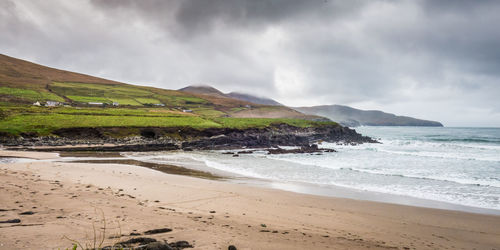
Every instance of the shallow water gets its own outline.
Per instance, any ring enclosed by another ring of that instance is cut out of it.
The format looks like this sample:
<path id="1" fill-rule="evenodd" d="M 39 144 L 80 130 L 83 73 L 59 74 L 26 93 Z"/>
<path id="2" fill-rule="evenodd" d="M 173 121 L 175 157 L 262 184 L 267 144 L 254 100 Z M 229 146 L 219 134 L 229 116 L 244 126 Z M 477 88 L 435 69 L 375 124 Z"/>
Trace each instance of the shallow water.
<path id="1" fill-rule="evenodd" d="M 337 191 L 338 186 L 356 191 L 367 191 L 422 199 L 480 208 L 500 210 L 500 128 L 438 128 L 416 127 L 361 127 L 356 131 L 380 140 L 382 144 L 366 144 L 351 146 L 324 143 L 321 147 L 337 149 L 338 153 L 325 153 L 321 155 L 301 154 L 267 155 L 265 151 L 233 157 L 220 151 L 198 152 L 180 152 L 130 153 L 125 156 L 141 161 L 173 164 L 220 171 L 236 176 L 250 177 L 276 182 L 275 186 L 285 187 L 300 184 L 309 187 L 318 187 L 323 193 L 330 188 Z"/>

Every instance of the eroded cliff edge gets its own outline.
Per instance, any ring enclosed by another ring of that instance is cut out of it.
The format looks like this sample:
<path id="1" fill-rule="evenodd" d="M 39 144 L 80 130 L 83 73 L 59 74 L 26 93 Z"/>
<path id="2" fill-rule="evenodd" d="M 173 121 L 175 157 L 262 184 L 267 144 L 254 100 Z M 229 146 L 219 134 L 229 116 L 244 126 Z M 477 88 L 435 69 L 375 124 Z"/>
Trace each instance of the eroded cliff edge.
<path id="1" fill-rule="evenodd" d="M 376 141 L 369 137 L 364 136 L 349 128 L 338 125 L 328 125 L 309 127 L 297 127 L 286 124 L 273 124 L 273 125 L 261 128 L 236 129 L 232 128 L 219 128 L 197 129 L 186 127 L 149 127 L 123 128 L 119 127 L 79 128 L 70 128 L 60 129 L 53 132 L 54 136 L 48 136 L 42 137 L 26 134 L 16 137 L 5 135 L 0 135 L 0 143 L 6 147 L 18 147 L 88 145 L 87 150 L 141 151 L 168 150 L 204 150 L 250 148 L 266 148 L 280 146 L 308 146 L 319 141 L 338 143 L 372 143 Z"/>

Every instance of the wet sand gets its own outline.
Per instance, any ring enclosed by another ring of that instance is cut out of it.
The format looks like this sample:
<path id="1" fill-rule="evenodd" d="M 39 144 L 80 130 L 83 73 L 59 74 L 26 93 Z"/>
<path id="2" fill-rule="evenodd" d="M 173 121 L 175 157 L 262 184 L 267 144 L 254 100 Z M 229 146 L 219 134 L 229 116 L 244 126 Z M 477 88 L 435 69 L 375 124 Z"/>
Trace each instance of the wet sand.
<path id="1" fill-rule="evenodd" d="M 169 228 L 173 231 L 146 236 L 169 241 L 187 240 L 197 249 L 227 249 L 229 245 L 234 245 L 239 249 L 467 249 L 500 249 L 500 216 L 416 207 L 347 199 L 316 196 L 230 183 L 226 181 L 205 179 L 168 174 L 144 167 L 106 162 L 98 164 L 89 163 L 57 162 L 59 155 L 51 153 L 0 151 L 0 156 L 5 156 L 41 159 L 46 161 L 0 164 L 0 221 L 20 218 L 21 223 L 0 223 L 0 249 L 54 249 L 71 247 L 71 238 L 80 242 L 93 243 L 93 224 L 96 229 L 97 239 L 102 232 L 104 217 L 106 222 L 105 246 L 133 236 L 109 237 L 113 235 L 128 235 L 158 228 Z"/>

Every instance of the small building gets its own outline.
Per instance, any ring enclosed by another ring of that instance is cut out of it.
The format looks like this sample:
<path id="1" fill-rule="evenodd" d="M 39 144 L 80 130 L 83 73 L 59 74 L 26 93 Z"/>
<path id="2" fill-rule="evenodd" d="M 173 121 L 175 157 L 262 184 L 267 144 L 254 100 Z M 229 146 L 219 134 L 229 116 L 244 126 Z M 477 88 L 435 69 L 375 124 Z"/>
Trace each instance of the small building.
<path id="1" fill-rule="evenodd" d="M 245 108 L 251 108 L 252 106 L 247 104 L 246 106 L 245 104 Z"/>
<path id="2" fill-rule="evenodd" d="M 117 102 L 113 102 L 112 105 L 115 106 L 119 106 L 119 103 Z"/>
<path id="3" fill-rule="evenodd" d="M 47 101 L 46 104 L 47 107 L 56 107 L 56 106 L 60 105 L 60 103 L 56 101 Z"/>
<path id="4" fill-rule="evenodd" d="M 194 111 L 187 109 L 183 109 L 182 112 L 188 113 L 192 113 Z"/>
<path id="5" fill-rule="evenodd" d="M 89 105 L 98 105 L 102 106 L 104 104 L 100 102 L 88 102 Z"/>
<path id="6" fill-rule="evenodd" d="M 35 106 L 41 106 L 40 102 L 38 101 L 32 104 Z"/>
<path id="7" fill-rule="evenodd" d="M 160 104 L 154 104 L 155 106 L 159 106 L 163 107 L 166 105 L 162 103 L 158 103 Z"/>

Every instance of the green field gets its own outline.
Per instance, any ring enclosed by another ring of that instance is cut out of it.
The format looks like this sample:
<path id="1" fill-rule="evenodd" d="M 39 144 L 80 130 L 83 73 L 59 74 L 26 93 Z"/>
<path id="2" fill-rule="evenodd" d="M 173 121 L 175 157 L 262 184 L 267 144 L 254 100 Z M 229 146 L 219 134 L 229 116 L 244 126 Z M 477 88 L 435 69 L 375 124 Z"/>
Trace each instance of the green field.
<path id="1" fill-rule="evenodd" d="M 158 99 L 163 103 L 173 107 L 178 106 L 185 106 L 190 107 L 194 105 L 196 106 L 201 105 L 206 105 L 210 103 L 208 101 L 197 97 L 183 96 L 170 96 L 162 95 L 164 96 L 158 95 L 153 96 Z"/>
<path id="2" fill-rule="evenodd" d="M 122 98 L 109 98 L 110 102 L 113 103 L 118 103 L 120 105 L 125 105 L 138 106 L 142 106 L 142 103 L 138 102 L 136 99 Z"/>
<path id="3" fill-rule="evenodd" d="M 151 98 L 135 98 L 135 100 L 141 104 L 160 104 L 161 102 L 159 100 Z"/>
<path id="4" fill-rule="evenodd" d="M 65 100 L 61 97 L 46 91 L 38 91 L 26 89 L 16 88 L 4 87 L 0 87 L 0 95 L 7 96 L 11 96 L 29 101 L 35 102 L 38 101 L 49 101 L 49 100 L 62 102 Z"/>
<path id="5" fill-rule="evenodd" d="M 155 117 L 133 116 L 117 116 L 79 115 L 57 114 L 30 114 L 28 115 L 17 115 L 0 121 L 0 131 L 15 135 L 28 132 L 34 132 L 40 135 L 48 135 L 53 131 L 60 128 L 83 127 L 191 127 L 199 129 L 213 127 L 220 127 L 220 124 L 198 117 Z"/>
<path id="6" fill-rule="evenodd" d="M 214 128 L 218 128 L 222 127 L 243 129 L 252 127 L 259 128 L 263 128 L 275 124 L 283 123 L 298 127 L 318 126 L 336 124 L 332 122 L 316 122 L 299 119 L 244 118 L 223 118 L 210 115 L 210 112 L 217 112 L 212 110 L 205 110 L 206 114 L 202 115 L 187 114 L 161 109 L 152 109 L 142 108 L 138 109 L 116 108 L 84 108 L 62 107 L 55 108 L 33 107 L 0 107 L 0 132 L 16 135 L 23 133 L 35 133 L 39 135 L 51 135 L 53 131 L 63 128 L 83 127 L 189 127 L 197 129 Z"/>
<path id="7" fill-rule="evenodd" d="M 235 128 L 239 129 L 254 128 L 262 128 L 277 124 L 283 123 L 298 127 L 318 126 L 331 123 L 322 123 L 299 119 L 247 118 L 230 118 L 231 112 L 236 112 L 248 109 L 236 103 L 232 106 L 220 106 L 202 98 L 181 92 L 122 84 L 103 84 L 64 82 L 53 82 L 44 89 L 37 90 L 6 87 L 0 87 L 0 96 L 8 97 L 7 100 L 23 100 L 24 104 L 11 103 L 7 102 L 0 106 L 0 132 L 16 136 L 25 133 L 37 134 L 42 136 L 53 135 L 54 131 L 62 128 L 83 127 L 111 127 L 132 128 L 155 127 L 189 127 L 197 129 L 212 128 Z M 42 101 L 42 103 L 48 100 L 64 102 L 69 102 L 73 107 L 40 107 L 29 105 L 28 102 Z M 109 105 L 89 107 L 88 102 L 97 102 Z M 273 110 L 277 107 L 253 107 L 262 110 L 268 109 Z M 182 113 L 183 109 L 191 109 L 193 113 Z M 120 106 L 110 106 L 114 102 L 118 102 Z M 161 103 L 166 106 L 152 106 Z M 226 100 L 225 104 L 232 104 Z"/>
<path id="8" fill-rule="evenodd" d="M 0 86 L 0 97 L 6 97 L 12 100 L 14 99 L 26 102 L 35 102 L 37 101 L 44 102 L 49 100 L 54 101 L 65 102 L 65 98 L 74 105 L 84 105 L 90 102 L 96 102 L 110 104 L 115 102 L 122 106 L 148 106 L 156 104 L 163 104 L 169 107 L 174 107 L 193 108 L 197 107 L 206 108 L 211 106 L 210 102 L 204 99 L 180 92 L 123 84 L 100 84 L 67 82 L 53 82 L 48 84 L 46 89 L 36 89 L 16 88 Z"/>
<path id="9" fill-rule="evenodd" d="M 54 93 L 65 95 L 91 96 L 106 97 L 144 97 L 151 96 L 154 94 L 149 91 L 136 86 L 119 84 L 115 85 L 107 84 L 101 84 L 79 83 L 55 82 L 50 85 L 50 87 Z"/>
<path id="10" fill-rule="evenodd" d="M 236 128 L 243 129 L 255 127 L 256 128 L 262 128 L 267 127 L 274 124 L 286 124 L 297 127 L 312 127 L 326 125 L 338 125 L 334 122 L 319 122 L 300 119 L 282 118 L 214 118 L 213 121 L 219 124 L 224 127 Z"/>
<path id="11" fill-rule="evenodd" d="M 221 111 L 217 110 L 216 110 L 212 108 L 192 108 L 193 112 L 196 114 L 207 117 L 219 117 L 224 115 L 227 114 Z"/>

